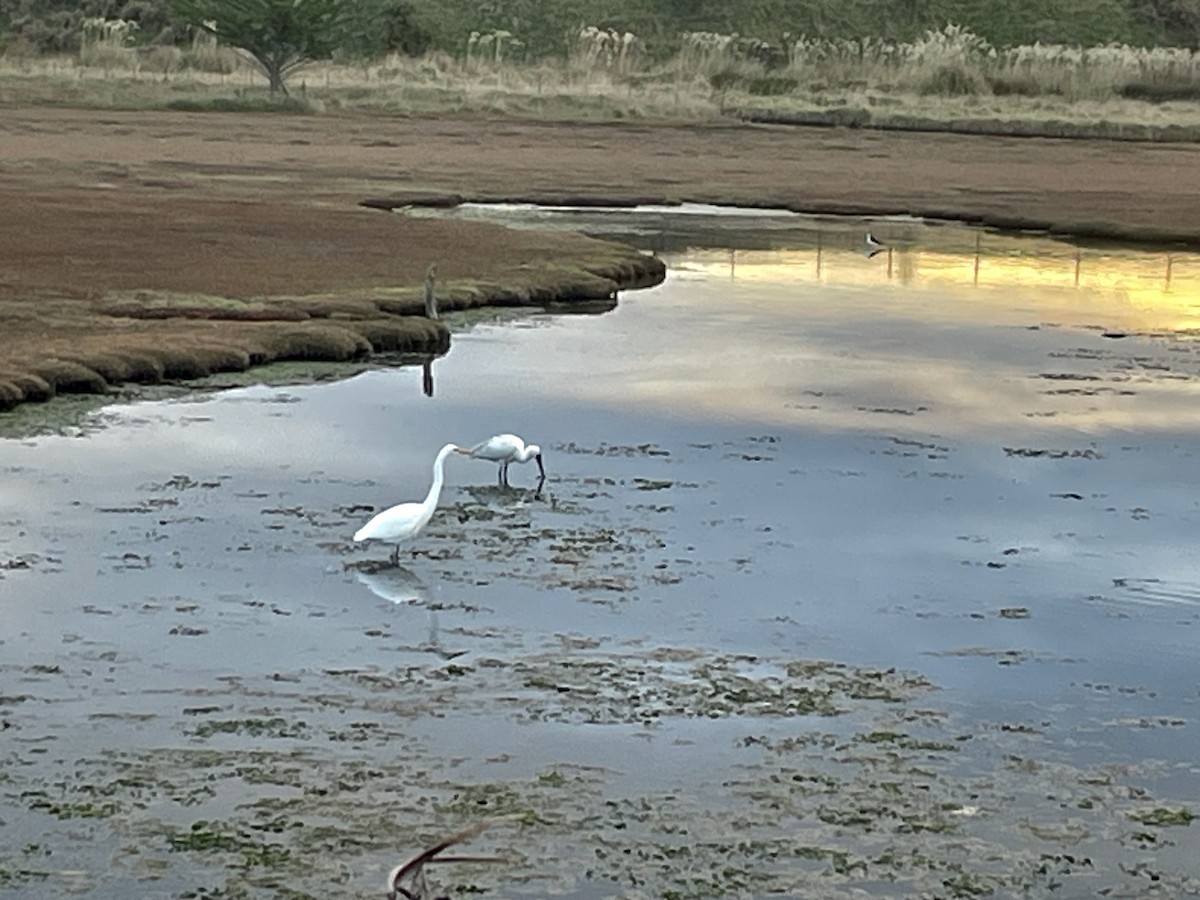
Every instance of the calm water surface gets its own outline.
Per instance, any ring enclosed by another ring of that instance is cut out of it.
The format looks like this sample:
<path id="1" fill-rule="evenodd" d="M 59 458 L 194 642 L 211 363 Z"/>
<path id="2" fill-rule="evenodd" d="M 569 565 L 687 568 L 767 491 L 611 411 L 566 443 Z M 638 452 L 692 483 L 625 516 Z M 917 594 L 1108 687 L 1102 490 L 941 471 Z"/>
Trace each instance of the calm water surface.
<path id="1" fill-rule="evenodd" d="M 646 796 L 699 806 L 715 833 L 742 834 L 717 809 L 745 766 L 779 765 L 772 743 L 805 732 L 849 735 L 839 720 L 759 708 L 638 713 L 674 688 L 642 680 L 649 668 L 689 697 L 707 690 L 681 660 L 719 660 L 751 679 L 798 659 L 920 674 L 938 689 L 914 702 L 963 746 L 945 765 L 949 809 L 973 818 L 931 884 L 1004 886 L 1014 867 L 971 860 L 982 845 L 997 859 L 1070 848 L 1099 862 L 1072 891 L 1147 883 L 1128 873 L 1151 858 L 1187 889 L 1196 873 L 1194 829 L 1180 826 L 1138 839 L 1134 807 L 1071 831 L 1086 805 L 1046 800 L 1045 783 L 1006 784 L 1007 760 L 1027 753 L 1052 784 L 1087 784 L 1096 771 L 1155 808 L 1200 810 L 1194 751 L 1199 680 L 1200 411 L 1200 258 L 1172 252 L 1095 249 L 896 221 L 871 223 L 890 250 L 867 259 L 859 225 L 698 209 L 641 213 L 501 211 L 524 227 L 582 227 L 660 252 L 672 272 L 662 287 L 623 295 L 613 311 L 462 320 L 450 355 L 433 363 L 434 397 L 423 396 L 420 368 L 373 368 L 339 381 L 244 388 L 100 408 L 65 433 L 0 442 L 0 709 L 8 749 L 0 783 L 10 808 L 0 818 L 0 893 L 69 889 L 86 896 L 173 895 L 192 889 L 376 892 L 387 869 L 430 838 L 473 820 L 457 803 L 483 784 L 510 793 L 477 801 L 477 814 L 539 812 L 517 847 L 520 877 L 461 870 L 458 883 L 478 876 L 493 894 L 662 895 L 689 882 L 666 862 L 631 861 L 584 876 L 611 838 L 584 836 L 606 809 Z M 423 496 L 433 455 L 446 440 L 469 444 L 506 430 L 542 444 L 549 479 L 537 495 L 532 466 L 511 468 L 512 492 L 496 489 L 494 465 L 451 458 L 440 513 L 394 571 L 372 568 L 388 548 L 352 548 L 347 539 L 373 508 Z M 913 869 L 844 871 L 819 861 L 784 877 L 758 859 L 746 868 L 767 881 L 725 884 L 717 893 L 795 892 L 827 897 L 858 889 L 892 896 L 931 889 Z M 374 843 L 387 812 L 319 807 L 336 782 L 388 760 L 391 791 L 420 795 Z M 834 823 L 815 805 L 775 816 L 785 831 L 825 828 L 811 846 L 880 854 L 885 830 Z M 338 823 L 343 842 L 288 845 L 287 828 L 260 828 L 268 799 L 296 821 Z M 564 771 L 597 795 L 556 819 L 546 791 Z M 596 660 L 630 670 L 597 688 L 565 687 L 566 669 Z M 196 824 L 234 837 L 209 850 L 178 839 Z M 337 770 L 319 789 L 290 767 Z M 259 780 L 205 749 L 268 768 Z M 290 861 L 251 856 L 260 847 L 290 846 Z M 557 865 L 529 861 L 553 847 Z"/>

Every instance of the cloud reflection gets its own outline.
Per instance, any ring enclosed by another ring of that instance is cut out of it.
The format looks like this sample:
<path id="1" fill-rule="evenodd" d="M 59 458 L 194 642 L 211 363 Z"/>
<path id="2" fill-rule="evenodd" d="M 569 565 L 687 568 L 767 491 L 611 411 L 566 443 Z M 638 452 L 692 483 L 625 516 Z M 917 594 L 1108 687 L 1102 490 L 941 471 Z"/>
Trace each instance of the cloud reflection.
<path id="1" fill-rule="evenodd" d="M 89 451 L 96 469 L 136 454 L 153 479 L 181 471 L 258 470 L 267 489 L 283 490 L 301 476 L 343 480 L 347 502 L 394 503 L 423 496 L 433 455 L 442 443 L 507 431 L 570 434 L 598 410 L 699 422 L 720 421 L 834 430 L 1000 437 L 1007 444 L 1028 435 L 1200 430 L 1200 362 L 1191 332 L 1200 308 L 1200 258 L 1193 254 L 1080 250 L 1054 241 L 1009 238 L 950 228 L 905 226 L 876 232 L 894 250 L 891 270 L 882 255 L 867 260 L 861 253 L 862 230 L 803 234 L 781 249 L 664 249 L 672 274 L 659 289 L 625 293 L 616 310 L 596 316 L 539 315 L 536 329 L 484 323 L 455 335 L 456 351 L 438 361 L 438 396 L 425 402 L 433 372 L 412 367 L 369 371 L 347 381 L 291 388 L 255 386 L 174 403 L 111 407 L 103 413 L 115 425 L 136 425 L 90 436 Z M 40 465 L 71 452 L 64 444 L 42 441 L 35 452 Z M 201 407 L 221 405 L 219 428 Z M 464 477 L 450 465 L 448 483 Z"/>
<path id="2" fill-rule="evenodd" d="M 626 295 L 617 313 L 566 334 L 552 330 L 526 351 L 541 371 L 561 374 L 556 391 L 577 400 L 690 418 L 706 418 L 833 429 L 887 429 L 954 434 L 1012 429 L 1096 433 L 1114 430 L 1200 428 L 1200 405 L 1194 404 L 1200 373 L 1189 332 L 1200 324 L 1200 257 L 1191 254 L 1082 250 L 1052 241 L 979 236 L 959 228 L 948 240 L 933 229 L 906 229 L 906 242 L 891 254 L 867 260 L 849 240 L 814 239 L 811 246 L 770 250 L 695 249 L 664 254 L 672 276 L 654 292 Z M 587 377 L 571 377 L 579 357 L 587 358 Z"/>

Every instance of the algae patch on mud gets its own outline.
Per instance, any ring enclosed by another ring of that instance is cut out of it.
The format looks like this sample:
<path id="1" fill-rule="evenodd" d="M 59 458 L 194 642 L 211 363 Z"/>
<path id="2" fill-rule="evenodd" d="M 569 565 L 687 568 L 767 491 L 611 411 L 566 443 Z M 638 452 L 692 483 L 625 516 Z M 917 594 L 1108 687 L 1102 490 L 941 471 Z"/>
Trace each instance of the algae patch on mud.
<path id="1" fill-rule="evenodd" d="M 0 759 L 0 793 L 9 806 L 53 818 L 94 821 L 116 844 L 111 867 L 145 887 L 163 879 L 205 886 L 202 895 L 242 896 L 273 889 L 312 897 L 375 890 L 388 869 L 446 833 L 500 817 L 471 850 L 504 859 L 501 865 L 440 867 L 429 876 L 438 889 L 494 896 L 596 890 L 610 896 L 717 897 L 748 893 L 847 897 L 886 883 L 892 891 L 954 897 L 1050 890 L 1054 885 L 1133 886 L 1152 871 L 1132 865 L 1141 845 L 1167 840 L 1157 829 L 1185 826 L 1188 812 L 1151 801 L 1132 770 L 1090 770 L 1035 759 L 1036 738 L 997 729 L 963 731 L 953 716 L 934 707 L 935 687 L 919 675 L 812 660 L 771 660 L 666 646 L 648 650 L 547 652 L 511 661 L 487 656 L 472 663 L 287 673 L 271 684 L 187 692 L 179 698 L 193 704 L 200 693 L 211 705 L 185 707 L 170 725 L 189 745 L 118 749 L 72 761 L 72 778 L 59 778 L 25 748 Z M 444 754 L 421 720 L 486 730 L 535 744 L 542 729 L 581 728 L 600 747 L 613 740 L 643 740 L 664 771 L 650 778 L 590 759 L 580 743 L 566 759 L 549 749 L 520 764 L 504 755 L 472 761 Z M 728 723 L 714 752 L 725 761 L 716 780 L 695 781 L 687 760 L 695 750 L 682 723 L 699 719 Z M 15 847 L 0 851 L 7 886 L 68 877 L 43 864 L 34 876 Z M 1172 890 L 1191 883 L 1174 875 L 1153 873 Z M 1069 813 L 1066 821 L 1042 802 L 1048 796 Z M 959 748 L 987 742 L 968 760 Z"/>
<path id="2" fill-rule="evenodd" d="M 743 575 L 777 547 L 787 576 L 797 567 L 777 520 L 765 515 L 736 529 L 730 510 L 710 510 L 712 470 L 688 456 L 714 460 L 755 501 L 753 476 L 769 487 L 791 466 L 786 437 L 695 434 L 696 444 L 646 442 L 640 431 L 626 443 L 550 443 L 550 476 L 542 489 L 453 484 L 414 553 L 413 573 L 362 560 L 346 541 L 380 486 L 339 471 L 244 475 L 234 467 L 201 465 L 119 480 L 93 507 L 107 555 L 72 570 L 109 589 L 59 599 L 58 583 L 22 545 L 3 558 L 29 564 L 2 572 L 6 586 L 42 589 L 50 599 L 17 629 L 41 627 L 42 643 L 13 640 L 10 651 L 43 655 L 18 668 L 5 666 L 0 711 L 9 751 L 0 757 L 0 801 L 7 809 L 0 867 L 16 890 L 56 893 L 337 896 L 378 894 L 387 870 L 447 834 L 498 815 L 505 821 L 472 844 L 471 851 L 505 858 L 497 866 L 437 868 L 429 873 L 436 892 L 490 896 L 970 896 L 1133 894 L 1155 884 L 1172 897 L 1196 888 L 1195 863 L 1181 857 L 1196 801 L 1182 766 L 1175 787 L 1155 781 L 1155 765 L 1103 766 L 1077 762 L 1041 706 L 1021 705 L 1015 721 L 979 722 L 990 714 L 914 671 L 816 658 L 833 652 L 803 608 L 831 598 L 785 577 L 758 608 Z M 1055 656 L 981 638 L 984 626 L 1016 643 L 1051 616 L 1040 602 L 1027 622 L 996 614 L 1019 598 L 991 599 L 950 649 L 914 660 L 1024 661 L 1026 671 Z M 297 391 L 269 391 L 250 399 L 271 415 L 296 413 Z M 750 641 L 713 630 L 712 613 L 731 601 Z M 877 657 L 895 660 L 903 635 L 871 620 L 887 644 Z M 77 562 L 82 542 L 57 540 L 52 551 Z M 706 628 L 692 631 L 684 619 L 708 602 Z M 63 494 L 87 503 L 82 472 Z M 837 478 L 857 461 L 836 456 Z M 32 845 L 54 849 L 46 858 L 23 852 Z"/>
<path id="3" fill-rule="evenodd" d="M 854 668 L 827 662 L 790 663 L 781 668 L 763 665 L 756 659 L 725 656 L 691 659 L 672 648 L 662 648 L 643 658 L 527 659 L 513 665 L 525 688 L 543 692 L 547 697 L 526 699 L 523 714 L 532 720 L 614 724 L 648 724 L 673 716 L 715 719 L 736 716 L 793 717 L 811 715 L 832 716 L 847 711 L 850 699 L 874 699 L 897 702 L 931 685 L 918 677 Z"/>

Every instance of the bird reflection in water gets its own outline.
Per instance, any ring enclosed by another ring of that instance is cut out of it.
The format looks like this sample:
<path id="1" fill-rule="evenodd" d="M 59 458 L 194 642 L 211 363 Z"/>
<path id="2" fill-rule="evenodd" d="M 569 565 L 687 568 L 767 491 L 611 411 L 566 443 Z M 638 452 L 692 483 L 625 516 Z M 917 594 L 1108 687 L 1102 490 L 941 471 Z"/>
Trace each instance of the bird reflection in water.
<path id="1" fill-rule="evenodd" d="M 447 649 L 441 641 L 436 610 L 432 608 L 432 593 L 429 587 L 417 574 L 401 566 L 382 566 L 363 563 L 353 566 L 357 580 L 364 585 L 376 596 L 398 606 L 424 606 L 429 608 L 429 621 L 427 637 L 421 643 L 403 649 L 426 653 L 430 653 L 448 661 L 462 655 L 468 651 Z"/>
<path id="2" fill-rule="evenodd" d="M 373 564 L 368 560 L 353 566 L 358 580 L 377 596 L 398 605 L 427 605 L 431 597 L 429 586 L 417 575 L 409 569 L 398 565 Z"/>

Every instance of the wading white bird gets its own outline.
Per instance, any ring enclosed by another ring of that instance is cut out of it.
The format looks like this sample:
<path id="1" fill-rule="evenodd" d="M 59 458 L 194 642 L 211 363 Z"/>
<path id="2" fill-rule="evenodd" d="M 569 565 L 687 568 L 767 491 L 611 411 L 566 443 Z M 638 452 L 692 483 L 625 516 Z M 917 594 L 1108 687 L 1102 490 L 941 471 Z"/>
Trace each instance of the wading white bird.
<path id="1" fill-rule="evenodd" d="M 865 252 L 868 258 L 872 257 L 876 254 L 885 249 L 885 245 L 880 242 L 874 237 L 872 233 L 868 232 L 865 239 L 865 244 L 866 248 Z"/>
<path id="2" fill-rule="evenodd" d="M 508 486 L 507 468 L 512 462 L 525 463 L 532 459 L 537 462 L 541 480 L 545 480 L 545 474 L 540 447 L 535 444 L 526 445 L 520 437 L 512 434 L 499 434 L 467 450 L 461 451 L 474 458 L 492 461 L 499 464 L 499 485 Z"/>
<path id="3" fill-rule="evenodd" d="M 438 453 L 433 464 L 433 480 L 425 500 L 420 503 L 410 502 L 393 506 L 377 514 L 353 535 L 353 541 L 360 542 L 376 540 L 396 544 L 390 559 L 395 565 L 399 563 L 400 543 L 417 535 L 430 520 L 436 507 L 444 481 L 443 469 L 446 458 L 453 452 L 468 453 L 452 442 L 442 447 Z"/>

